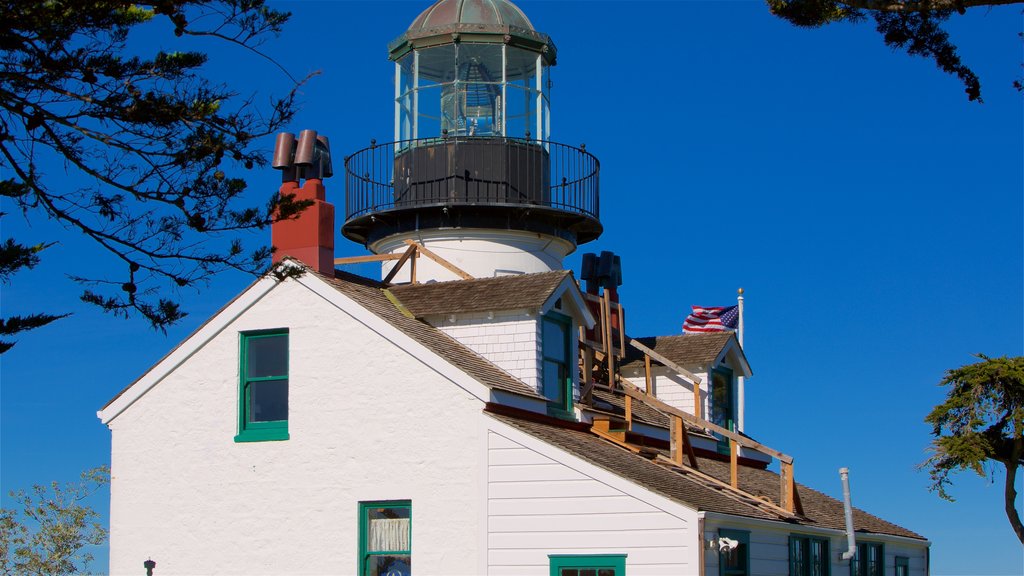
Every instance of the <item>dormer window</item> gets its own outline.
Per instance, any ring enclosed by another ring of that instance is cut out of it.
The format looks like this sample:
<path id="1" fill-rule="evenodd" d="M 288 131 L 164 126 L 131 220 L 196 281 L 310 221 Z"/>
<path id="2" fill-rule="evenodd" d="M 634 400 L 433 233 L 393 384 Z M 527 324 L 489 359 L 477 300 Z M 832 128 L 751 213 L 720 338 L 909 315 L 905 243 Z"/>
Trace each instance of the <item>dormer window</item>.
<path id="1" fill-rule="evenodd" d="M 541 391 L 544 397 L 548 399 L 550 412 L 555 415 L 566 415 L 572 410 L 572 374 L 570 370 L 571 323 L 570 318 L 556 312 L 550 312 L 542 317 L 541 347 L 542 351 L 542 380 Z"/>
<path id="2" fill-rule="evenodd" d="M 735 380 L 733 370 L 727 366 L 721 365 L 714 368 L 711 373 L 711 422 L 729 430 L 735 430 L 736 407 L 735 402 Z"/>

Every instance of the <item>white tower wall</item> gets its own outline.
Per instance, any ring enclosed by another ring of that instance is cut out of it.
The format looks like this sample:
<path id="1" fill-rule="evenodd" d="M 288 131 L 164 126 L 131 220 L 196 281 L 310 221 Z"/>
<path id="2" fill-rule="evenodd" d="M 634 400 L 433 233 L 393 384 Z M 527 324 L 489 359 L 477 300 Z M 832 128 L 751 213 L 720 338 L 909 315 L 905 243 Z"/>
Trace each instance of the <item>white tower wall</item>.
<path id="1" fill-rule="evenodd" d="M 563 258 L 576 249 L 571 242 L 548 235 L 521 231 L 476 229 L 419 230 L 418 231 L 390 236 L 371 245 L 369 249 L 378 254 L 401 253 L 408 249 L 407 239 L 414 241 L 476 278 L 481 278 L 512 274 L 543 272 L 563 269 Z M 421 282 L 459 280 L 458 276 L 430 258 L 422 256 L 416 261 L 416 281 Z M 411 282 L 412 266 L 407 262 L 392 281 L 397 282 Z M 388 274 L 397 261 L 387 261 L 382 264 L 382 278 Z"/>

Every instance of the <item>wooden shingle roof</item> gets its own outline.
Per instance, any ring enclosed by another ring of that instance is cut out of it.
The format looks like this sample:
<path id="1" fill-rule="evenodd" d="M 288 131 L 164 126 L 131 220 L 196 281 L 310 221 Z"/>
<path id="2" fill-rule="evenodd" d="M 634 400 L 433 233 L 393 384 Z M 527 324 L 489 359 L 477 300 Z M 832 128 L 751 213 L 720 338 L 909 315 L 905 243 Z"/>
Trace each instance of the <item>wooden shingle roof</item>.
<path id="1" fill-rule="evenodd" d="M 671 468 L 629 451 L 586 431 L 517 418 L 511 415 L 491 413 L 492 417 L 573 455 L 661 495 L 698 510 L 746 517 L 775 520 L 779 518 L 760 508 L 728 496 L 722 490 L 713 488 Z M 845 530 L 844 506 L 842 502 L 798 483 L 797 490 L 805 516 L 788 522 L 839 530 Z M 739 488 L 745 492 L 777 502 L 781 477 L 772 471 L 744 466 L 739 468 Z M 855 508 L 853 518 L 855 530 L 925 540 L 921 535 Z M 725 483 L 729 482 L 729 463 L 697 456 L 699 470 Z"/>
<path id="2" fill-rule="evenodd" d="M 730 341 L 735 338 L 734 332 L 713 332 L 637 338 L 640 343 L 681 366 L 692 366 L 708 364 L 715 360 Z M 628 347 L 627 355 L 622 364 L 623 368 L 643 367 L 644 362 L 644 354 L 633 347 Z"/>
<path id="3" fill-rule="evenodd" d="M 531 387 L 498 367 L 445 333 L 422 321 L 404 314 L 384 293 L 384 285 L 377 281 L 337 270 L 333 279 L 310 271 L 339 291 L 466 373 L 488 387 L 540 399 L 539 394 Z"/>
<path id="4" fill-rule="evenodd" d="M 413 284 L 393 286 L 389 290 L 411 314 L 418 318 L 435 315 L 511 310 L 537 308 L 543 305 L 565 279 L 571 276 L 571 272 L 563 270 L 547 272 L 423 284 Z"/>

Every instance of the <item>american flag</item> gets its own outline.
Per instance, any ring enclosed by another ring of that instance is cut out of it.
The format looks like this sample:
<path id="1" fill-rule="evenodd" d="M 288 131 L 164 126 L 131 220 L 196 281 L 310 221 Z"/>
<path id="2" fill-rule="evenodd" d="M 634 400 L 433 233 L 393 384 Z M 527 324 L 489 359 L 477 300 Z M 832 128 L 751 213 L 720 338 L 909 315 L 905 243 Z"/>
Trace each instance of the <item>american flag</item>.
<path id="1" fill-rule="evenodd" d="M 690 333 L 717 332 L 736 329 L 738 320 L 738 305 L 724 307 L 711 307 L 691 306 L 692 312 L 686 319 L 683 325 L 683 333 Z"/>

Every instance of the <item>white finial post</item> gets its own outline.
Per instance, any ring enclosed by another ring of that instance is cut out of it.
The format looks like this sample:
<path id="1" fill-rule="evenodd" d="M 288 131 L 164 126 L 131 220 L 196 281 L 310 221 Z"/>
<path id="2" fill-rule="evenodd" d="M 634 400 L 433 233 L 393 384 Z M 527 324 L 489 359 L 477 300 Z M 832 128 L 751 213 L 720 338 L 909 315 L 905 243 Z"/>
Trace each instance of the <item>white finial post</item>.
<path id="1" fill-rule="evenodd" d="M 743 432 L 745 427 L 745 378 L 741 375 L 737 380 L 737 432 Z M 737 297 L 738 307 L 738 326 L 737 335 L 738 341 L 742 350 L 744 341 L 744 292 L 743 288 L 739 288 Z"/>

